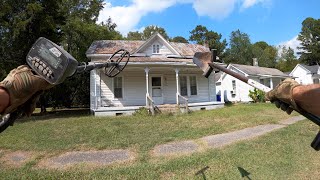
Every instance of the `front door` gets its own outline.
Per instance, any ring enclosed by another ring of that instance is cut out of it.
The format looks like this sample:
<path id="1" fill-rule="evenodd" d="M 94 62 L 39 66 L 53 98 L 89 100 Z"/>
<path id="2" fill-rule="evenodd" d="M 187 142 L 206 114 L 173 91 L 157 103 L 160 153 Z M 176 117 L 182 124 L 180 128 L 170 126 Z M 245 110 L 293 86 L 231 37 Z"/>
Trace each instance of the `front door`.
<path id="1" fill-rule="evenodd" d="M 152 87 L 151 92 L 152 98 L 155 104 L 158 105 L 163 104 L 163 92 L 162 81 L 162 77 L 160 76 L 155 76 L 151 78 L 151 83 Z"/>

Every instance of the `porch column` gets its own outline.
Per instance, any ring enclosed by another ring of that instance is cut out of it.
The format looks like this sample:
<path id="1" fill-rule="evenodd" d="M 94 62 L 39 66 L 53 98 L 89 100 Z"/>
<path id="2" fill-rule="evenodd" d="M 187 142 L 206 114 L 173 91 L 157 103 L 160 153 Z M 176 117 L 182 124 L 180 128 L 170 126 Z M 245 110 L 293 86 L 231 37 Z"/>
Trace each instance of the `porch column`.
<path id="1" fill-rule="evenodd" d="M 177 98 L 179 98 L 178 94 L 179 96 L 179 69 L 177 68 L 175 69 L 176 75 L 176 103 L 179 104 L 179 99 Z"/>
<path id="2" fill-rule="evenodd" d="M 148 101 L 147 96 L 149 96 L 149 70 L 151 70 L 147 67 L 143 70 L 145 70 L 146 76 L 146 106 L 148 106 Z"/>
<path id="3" fill-rule="evenodd" d="M 271 77 L 270 80 L 270 88 L 273 89 L 273 81 Z"/>

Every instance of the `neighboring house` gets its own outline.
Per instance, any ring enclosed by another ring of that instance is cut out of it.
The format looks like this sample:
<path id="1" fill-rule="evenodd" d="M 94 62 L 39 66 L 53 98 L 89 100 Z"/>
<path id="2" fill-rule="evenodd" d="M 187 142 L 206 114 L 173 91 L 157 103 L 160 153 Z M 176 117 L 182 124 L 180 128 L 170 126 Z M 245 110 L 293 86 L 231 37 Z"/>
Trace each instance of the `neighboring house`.
<path id="1" fill-rule="evenodd" d="M 202 45 L 169 42 L 163 38 L 160 34 L 156 33 L 146 41 L 107 40 L 96 41 L 92 43 L 86 54 L 89 59 L 93 62 L 104 62 L 116 51 L 122 48 L 128 50 L 131 54 L 130 60 L 124 71 L 114 78 L 109 78 L 104 74 L 102 69 L 91 71 L 90 81 L 91 109 L 95 115 L 110 115 L 131 114 L 140 107 L 145 107 L 149 108 L 153 101 L 156 106 L 169 105 L 175 106 L 178 104 L 184 103 L 187 97 L 188 102 L 188 106 L 191 110 L 202 109 L 211 109 L 223 106 L 223 103 L 216 101 L 216 90 L 214 78 L 214 73 L 208 79 L 202 76 L 202 71 L 191 61 L 195 52 L 205 52 L 210 50 Z"/>
<path id="2" fill-rule="evenodd" d="M 221 73 L 221 77 L 217 82 L 217 94 L 221 101 L 240 102 L 249 102 L 253 100 L 249 96 L 249 90 L 254 90 L 254 88 L 243 82 L 225 73 Z M 235 64 L 230 64 L 226 67 L 233 71 L 243 75 L 247 77 L 263 84 L 271 88 L 273 88 L 277 85 L 283 80 L 289 76 L 285 74 L 279 70 L 274 68 L 268 68 L 264 67 L 254 66 Z"/>
<path id="3" fill-rule="evenodd" d="M 297 64 L 295 68 L 291 71 L 290 76 L 292 76 L 295 80 L 301 84 L 305 85 L 310 84 L 319 84 L 320 73 L 319 66 L 319 65 L 308 66 L 306 65 L 301 64 Z"/>

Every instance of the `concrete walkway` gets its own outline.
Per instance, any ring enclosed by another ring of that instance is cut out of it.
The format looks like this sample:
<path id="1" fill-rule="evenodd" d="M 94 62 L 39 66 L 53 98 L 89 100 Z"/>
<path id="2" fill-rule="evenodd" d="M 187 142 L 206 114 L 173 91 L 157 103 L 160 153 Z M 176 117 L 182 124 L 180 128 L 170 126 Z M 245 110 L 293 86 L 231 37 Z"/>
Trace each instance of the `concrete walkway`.
<path id="1" fill-rule="evenodd" d="M 227 133 L 219 134 L 203 137 L 199 139 L 175 142 L 159 145 L 153 148 L 151 155 L 156 157 L 177 155 L 180 156 L 202 151 L 208 148 L 220 148 L 238 141 L 254 138 L 275 130 L 286 127 L 289 125 L 305 119 L 303 116 L 296 116 L 279 122 L 279 124 L 270 124 L 257 126 Z M 135 153 L 128 150 L 104 150 L 100 151 L 77 151 L 69 152 L 48 158 L 43 158 L 38 165 L 39 168 L 48 168 L 61 169 L 76 165 L 85 165 L 90 167 L 95 166 L 103 166 L 118 163 L 127 163 L 134 160 L 136 156 Z M 0 163 L 2 163 L 16 167 L 19 167 L 37 158 L 42 153 L 17 151 L 18 152 L 6 152 L 6 150 L 0 150 L 1 154 L 5 154 L 0 159 Z"/>
<path id="2" fill-rule="evenodd" d="M 204 137 L 196 140 L 192 140 L 179 142 L 173 142 L 166 144 L 159 145 L 155 147 L 152 154 L 156 156 L 167 156 L 183 154 L 197 152 L 201 151 L 204 147 L 200 148 L 199 144 L 205 144 L 207 148 L 217 148 L 234 143 L 235 142 L 252 138 L 260 136 L 272 131 L 282 128 L 286 127 L 286 126 L 297 122 L 306 119 L 302 116 L 297 116 L 279 122 L 279 124 L 270 124 L 257 126 L 236 131 L 227 133 L 213 135 Z"/>

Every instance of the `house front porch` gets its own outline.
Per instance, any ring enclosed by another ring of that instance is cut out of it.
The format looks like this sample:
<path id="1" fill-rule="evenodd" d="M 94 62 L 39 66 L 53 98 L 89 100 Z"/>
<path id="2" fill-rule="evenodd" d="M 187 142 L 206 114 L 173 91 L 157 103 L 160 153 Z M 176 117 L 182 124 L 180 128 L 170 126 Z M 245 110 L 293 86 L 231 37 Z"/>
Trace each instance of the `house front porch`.
<path id="1" fill-rule="evenodd" d="M 91 73 L 91 110 L 96 115 L 116 115 L 131 114 L 138 109 L 145 106 L 150 112 L 151 114 L 155 114 L 158 109 L 165 111 L 169 109 L 178 109 L 182 112 L 187 112 L 197 110 L 214 109 L 214 108 L 223 106 L 223 103 L 216 101 L 214 74 L 210 77 L 208 79 L 202 76 L 202 71 L 194 65 L 169 63 L 171 64 L 148 64 L 130 64 L 120 75 L 115 78 L 109 78 L 100 70 L 93 70 Z"/>
<path id="2" fill-rule="evenodd" d="M 170 104 L 156 105 L 156 109 L 157 108 L 162 112 L 180 112 L 184 113 L 189 110 L 189 111 L 206 110 L 210 110 L 224 107 L 224 103 L 216 101 L 214 102 L 210 102 L 192 103 L 188 103 L 188 109 L 187 111 L 185 105 L 181 105 L 180 107 L 176 104 Z M 145 108 L 150 109 L 150 107 L 144 106 L 127 106 L 123 107 L 101 107 L 92 111 L 92 113 L 96 116 L 112 116 L 127 115 L 131 115 L 136 111 L 141 108 Z"/>

